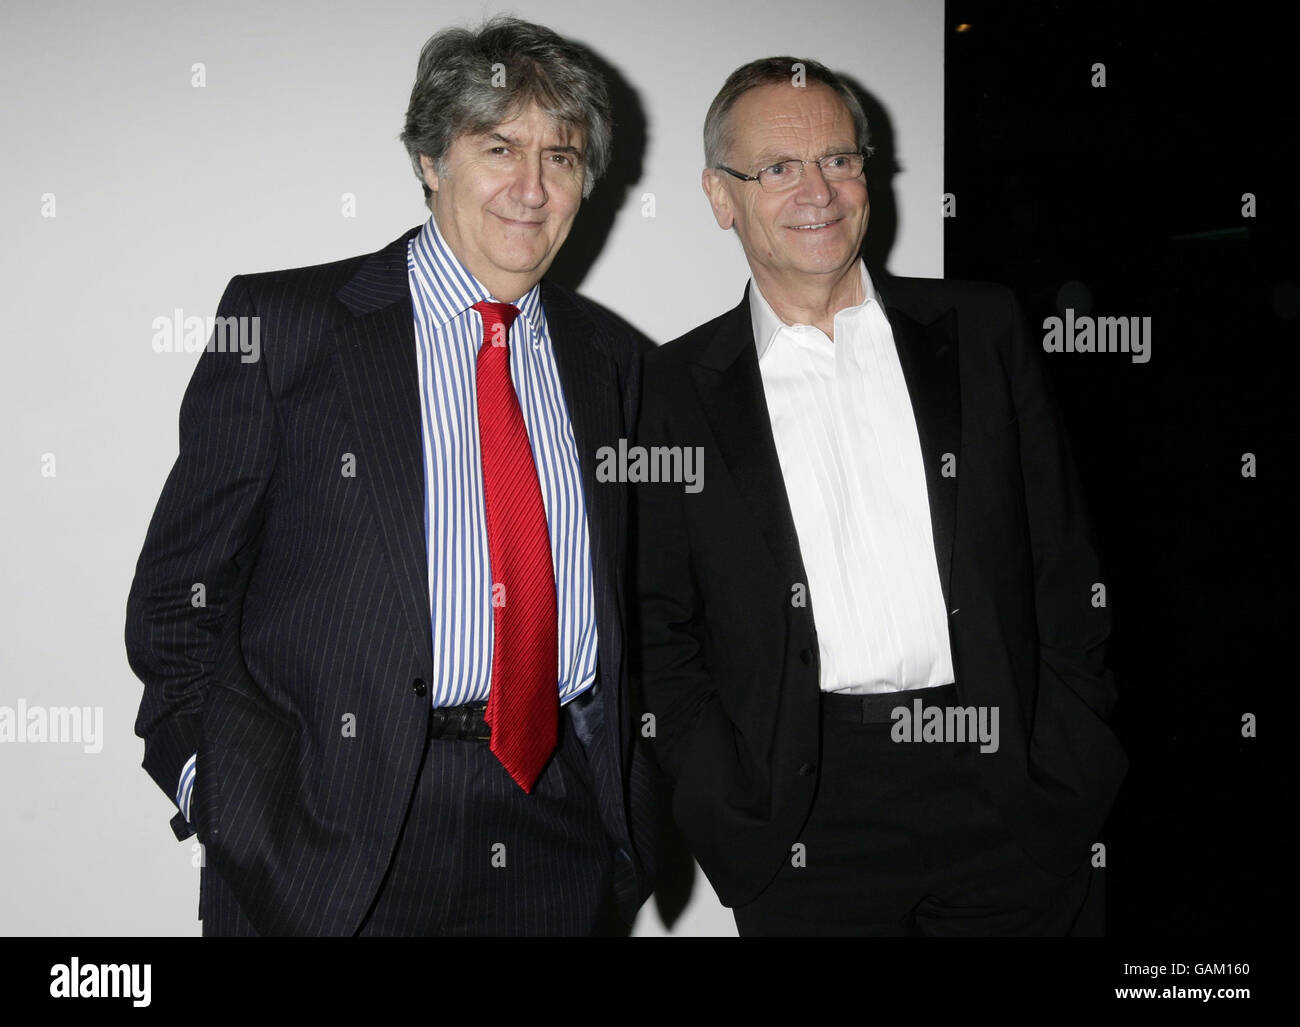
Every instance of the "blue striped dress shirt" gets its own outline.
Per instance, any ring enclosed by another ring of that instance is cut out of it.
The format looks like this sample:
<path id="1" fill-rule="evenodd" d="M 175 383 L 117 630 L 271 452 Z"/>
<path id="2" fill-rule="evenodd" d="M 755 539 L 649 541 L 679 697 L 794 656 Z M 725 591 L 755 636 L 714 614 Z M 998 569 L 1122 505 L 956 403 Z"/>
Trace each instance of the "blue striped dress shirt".
<path id="1" fill-rule="evenodd" d="M 452 253 L 432 216 L 408 245 L 408 269 L 415 322 L 425 477 L 426 536 L 433 639 L 433 705 L 448 706 L 487 699 L 491 676 L 493 632 L 492 584 L 486 527 L 477 410 L 477 354 L 485 336 L 481 317 L 472 304 L 495 299 Z M 589 536 L 576 446 L 540 298 L 539 284 L 514 303 L 522 312 L 509 331 L 509 365 L 537 469 L 548 526 L 557 593 L 557 689 L 562 704 L 591 687 L 596 673 L 597 641 Z"/>

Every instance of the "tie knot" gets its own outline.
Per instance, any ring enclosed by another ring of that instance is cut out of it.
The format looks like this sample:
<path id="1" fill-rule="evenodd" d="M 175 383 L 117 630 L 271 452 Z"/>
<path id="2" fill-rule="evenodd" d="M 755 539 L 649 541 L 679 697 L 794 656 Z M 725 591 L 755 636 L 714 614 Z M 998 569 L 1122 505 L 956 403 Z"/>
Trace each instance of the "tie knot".
<path id="1" fill-rule="evenodd" d="M 507 346 L 508 334 L 513 323 L 520 313 L 519 308 L 511 304 L 483 301 L 473 304 L 473 308 L 481 314 L 484 327 L 484 344 L 503 347 Z"/>

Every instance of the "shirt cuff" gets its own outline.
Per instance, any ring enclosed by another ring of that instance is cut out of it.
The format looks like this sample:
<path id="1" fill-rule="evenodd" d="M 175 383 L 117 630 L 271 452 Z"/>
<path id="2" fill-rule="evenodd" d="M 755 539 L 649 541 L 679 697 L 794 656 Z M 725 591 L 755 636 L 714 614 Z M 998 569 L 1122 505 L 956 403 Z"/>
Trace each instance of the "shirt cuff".
<path id="1" fill-rule="evenodd" d="M 182 769 L 176 795 L 176 804 L 188 823 L 190 819 L 190 806 L 196 770 L 197 752 L 191 756 Z"/>

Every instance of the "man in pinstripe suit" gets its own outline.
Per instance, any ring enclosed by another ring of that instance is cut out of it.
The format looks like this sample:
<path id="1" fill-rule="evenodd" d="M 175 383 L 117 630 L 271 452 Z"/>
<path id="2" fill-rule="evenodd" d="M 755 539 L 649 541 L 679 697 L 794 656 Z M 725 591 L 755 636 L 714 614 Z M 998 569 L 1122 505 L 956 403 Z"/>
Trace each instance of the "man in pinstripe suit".
<path id="1" fill-rule="evenodd" d="M 403 136 L 433 216 L 377 252 L 326 265 L 233 278 L 218 313 L 258 326 L 260 359 L 208 347 L 181 405 L 181 447 L 148 531 L 128 603 L 126 637 L 131 666 L 146 685 L 136 728 L 146 743 L 144 767 L 179 807 L 173 831 L 205 844 L 199 908 L 205 934 L 382 935 L 593 934 L 608 908 L 629 920 L 649 890 L 651 798 L 648 764 L 632 730 L 623 635 L 627 502 L 624 485 L 595 483 L 596 451 L 632 433 L 640 384 L 635 342 L 593 305 L 542 279 L 609 156 L 611 120 L 605 85 L 585 52 L 546 29 L 516 19 L 496 19 L 476 31 L 443 31 L 424 46 Z"/>

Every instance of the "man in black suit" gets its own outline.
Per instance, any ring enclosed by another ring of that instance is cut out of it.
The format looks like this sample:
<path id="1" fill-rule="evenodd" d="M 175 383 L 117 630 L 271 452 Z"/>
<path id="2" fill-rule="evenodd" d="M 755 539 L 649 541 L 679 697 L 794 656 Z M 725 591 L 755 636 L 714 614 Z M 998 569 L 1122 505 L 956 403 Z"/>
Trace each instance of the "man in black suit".
<path id="1" fill-rule="evenodd" d="M 181 809 L 172 822 L 178 839 L 195 832 L 205 849 L 200 902 L 205 934 L 582 934 L 596 931 L 609 907 L 629 921 L 649 890 L 650 773 L 632 730 L 623 639 L 627 489 L 595 480 L 598 451 L 632 432 L 640 383 L 636 343 L 592 304 L 542 279 L 610 154 L 611 116 L 605 83 L 587 53 L 537 24 L 498 18 L 475 32 L 454 29 L 432 37 L 423 49 L 403 135 L 432 217 L 375 253 L 309 268 L 235 277 L 221 300 L 218 325 L 253 326 L 258 348 L 208 346 L 182 403 L 180 451 L 148 531 L 128 603 L 126 637 L 131 666 L 146 685 L 136 730 L 146 741 L 144 767 Z"/>
<path id="2" fill-rule="evenodd" d="M 659 761 L 674 780 L 673 815 L 742 934 L 1066 934 L 1090 893 L 1092 847 L 1127 764 L 1108 723 L 1116 693 L 1102 656 L 1110 625 L 1074 468 L 1016 300 L 1004 287 L 974 283 L 885 278 L 878 291 L 859 256 L 868 221 L 866 119 L 854 94 L 820 63 L 784 57 L 752 62 L 731 75 L 706 117 L 704 188 L 720 228 L 735 229 L 754 276 L 738 306 L 646 357 L 638 438 L 651 467 L 670 468 L 676 448 L 698 447 L 705 489 L 662 481 L 638 486 L 637 588 L 640 595 L 641 677 Z"/>

